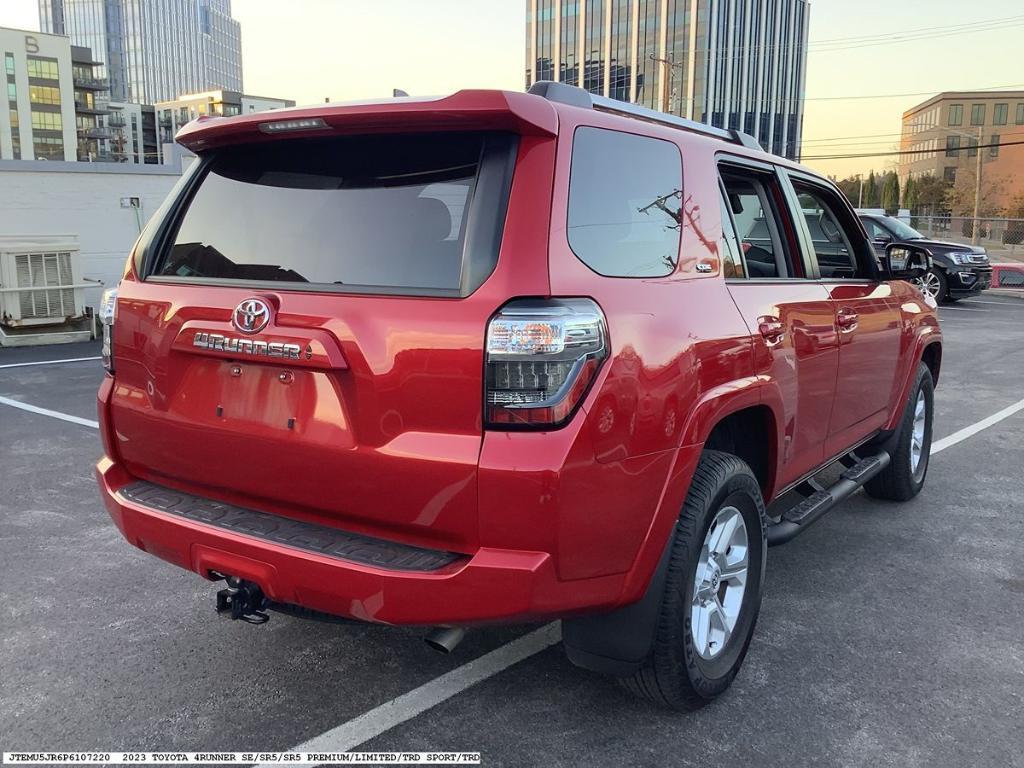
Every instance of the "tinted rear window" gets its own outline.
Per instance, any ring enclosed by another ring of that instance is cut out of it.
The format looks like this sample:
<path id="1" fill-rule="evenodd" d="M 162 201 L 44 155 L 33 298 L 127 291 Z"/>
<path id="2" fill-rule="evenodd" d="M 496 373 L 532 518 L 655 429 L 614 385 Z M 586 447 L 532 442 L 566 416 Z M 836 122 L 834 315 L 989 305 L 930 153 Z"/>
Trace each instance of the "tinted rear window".
<path id="1" fill-rule="evenodd" d="M 321 139 L 286 140 L 224 149 L 212 158 L 179 222 L 167 253 L 153 275 L 207 281 L 277 282 L 336 286 L 339 290 L 376 288 L 456 291 L 465 286 L 463 263 L 471 208 L 489 135 L 451 133 L 445 134 L 363 136 Z"/>

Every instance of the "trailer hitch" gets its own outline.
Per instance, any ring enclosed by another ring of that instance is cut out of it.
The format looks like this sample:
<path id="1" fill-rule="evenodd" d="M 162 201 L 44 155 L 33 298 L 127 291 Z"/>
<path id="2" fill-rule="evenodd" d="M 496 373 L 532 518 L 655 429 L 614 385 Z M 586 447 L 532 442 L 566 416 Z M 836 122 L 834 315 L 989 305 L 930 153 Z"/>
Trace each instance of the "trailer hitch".
<path id="1" fill-rule="evenodd" d="M 271 616 L 263 610 L 270 602 L 266 597 L 259 586 L 253 582 L 244 580 L 237 577 L 227 576 L 228 588 L 218 591 L 216 598 L 216 610 L 218 614 L 228 614 L 232 620 L 240 620 L 253 624 L 262 624 L 268 622 Z"/>

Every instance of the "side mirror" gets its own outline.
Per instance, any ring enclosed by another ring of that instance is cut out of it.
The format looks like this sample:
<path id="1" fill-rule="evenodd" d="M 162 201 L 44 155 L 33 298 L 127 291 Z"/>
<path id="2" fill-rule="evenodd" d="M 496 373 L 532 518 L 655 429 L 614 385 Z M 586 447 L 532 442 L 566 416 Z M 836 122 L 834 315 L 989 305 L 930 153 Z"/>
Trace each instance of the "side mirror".
<path id="1" fill-rule="evenodd" d="M 890 244 L 885 249 L 885 254 L 882 259 L 884 271 L 888 273 L 888 279 L 911 280 L 921 277 L 932 267 L 932 261 L 930 255 L 925 249 L 918 246 L 907 244 Z"/>
<path id="2" fill-rule="evenodd" d="M 885 246 L 892 242 L 892 237 L 887 235 L 880 235 L 873 238 L 873 243 L 880 246 Z"/>

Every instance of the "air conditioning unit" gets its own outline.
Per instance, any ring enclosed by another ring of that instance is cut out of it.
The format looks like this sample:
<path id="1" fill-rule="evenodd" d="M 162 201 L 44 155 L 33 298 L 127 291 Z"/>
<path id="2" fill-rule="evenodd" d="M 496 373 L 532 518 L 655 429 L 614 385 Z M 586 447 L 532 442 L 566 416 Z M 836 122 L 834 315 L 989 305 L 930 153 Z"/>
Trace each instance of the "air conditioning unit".
<path id="1" fill-rule="evenodd" d="M 76 236 L 16 236 L 0 236 L 0 324 L 13 328 L 58 324 L 80 318 L 85 314 L 84 289 L 92 286 L 81 279 L 79 243 Z"/>

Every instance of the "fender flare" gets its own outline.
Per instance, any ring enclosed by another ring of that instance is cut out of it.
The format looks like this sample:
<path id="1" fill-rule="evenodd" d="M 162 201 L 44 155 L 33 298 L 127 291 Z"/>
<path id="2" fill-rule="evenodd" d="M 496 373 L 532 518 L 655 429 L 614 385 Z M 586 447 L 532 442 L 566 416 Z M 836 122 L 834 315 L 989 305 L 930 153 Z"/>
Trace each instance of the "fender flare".
<path id="1" fill-rule="evenodd" d="M 608 612 L 563 619 L 562 624 L 563 643 L 568 657 L 575 666 L 604 674 L 622 677 L 630 675 L 642 665 L 650 653 L 657 627 L 678 517 L 692 478 L 688 478 L 682 498 L 673 498 L 666 492 L 653 519 L 644 544 L 623 587 L 623 593 L 629 597 L 637 587 L 637 582 L 647 578 L 638 599 Z M 688 445 L 701 446 L 718 422 L 730 415 L 751 406 L 763 405 L 769 408 L 776 423 L 778 418 L 774 402 L 771 378 L 762 376 L 752 376 L 708 390 L 695 404 L 681 431 L 683 441 L 677 451 Z M 652 569 L 648 559 L 658 552 L 658 558 Z M 674 518 L 671 525 L 665 525 L 665 519 L 670 513 Z"/>

